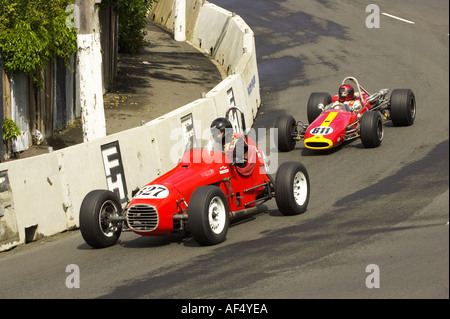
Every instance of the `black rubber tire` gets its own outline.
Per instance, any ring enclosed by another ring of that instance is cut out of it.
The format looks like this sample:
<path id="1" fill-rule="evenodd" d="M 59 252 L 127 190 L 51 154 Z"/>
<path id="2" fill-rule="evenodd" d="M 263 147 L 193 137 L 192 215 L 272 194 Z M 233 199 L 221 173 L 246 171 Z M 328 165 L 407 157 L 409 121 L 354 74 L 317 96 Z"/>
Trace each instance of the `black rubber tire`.
<path id="1" fill-rule="evenodd" d="M 318 104 L 323 104 L 325 106 L 331 103 L 332 99 L 331 95 L 329 93 L 325 92 L 313 92 L 310 96 L 307 103 L 307 116 L 309 124 L 311 124 L 322 112 L 322 110 L 318 108 Z"/>
<path id="2" fill-rule="evenodd" d="M 304 165 L 299 162 L 284 162 L 279 167 L 276 174 L 275 187 L 275 197 L 277 206 L 280 212 L 284 215 L 297 215 L 305 212 L 306 211 L 310 196 L 310 182 L 308 173 Z M 298 203 L 296 200 L 294 192 L 299 189 L 294 189 L 294 179 L 299 179 L 301 185 L 297 185 L 303 193 Z"/>
<path id="3" fill-rule="evenodd" d="M 111 223 L 106 220 L 109 215 L 121 216 L 123 212 L 118 196 L 114 193 L 108 190 L 93 190 L 86 195 L 81 205 L 79 218 L 80 226 L 80 230 L 83 238 L 87 244 L 94 248 L 105 248 L 116 244 L 120 236 L 124 222 L 119 222 Z M 109 228 L 113 225 L 112 229 Z"/>
<path id="4" fill-rule="evenodd" d="M 361 119 L 360 134 L 361 140 L 365 148 L 375 148 L 380 146 L 384 136 L 384 128 L 380 114 L 376 111 L 369 111 L 364 113 Z"/>
<path id="5" fill-rule="evenodd" d="M 413 124 L 416 116 L 416 107 L 415 96 L 411 89 L 396 89 L 392 91 L 390 98 L 390 115 L 392 122 L 394 126 L 409 126 Z"/>
<path id="6" fill-rule="evenodd" d="M 190 199 L 188 209 L 188 219 L 190 232 L 195 240 L 201 245 L 214 245 L 225 241 L 229 226 L 230 220 L 230 215 L 228 203 L 225 194 L 219 187 L 210 185 L 208 186 L 201 186 L 194 191 Z M 225 215 L 221 217 L 225 218 L 223 228 L 219 232 L 213 231 L 209 218 L 209 212 L 210 206 L 213 201 L 217 201 L 222 203 Z"/>
<path id="7" fill-rule="evenodd" d="M 278 131 L 278 139 L 276 139 L 276 145 L 279 151 L 284 152 L 288 152 L 293 150 L 297 141 L 293 139 L 293 134 L 296 134 L 297 127 L 296 126 L 296 122 L 293 116 L 289 115 L 280 115 L 275 122 L 275 127 Z"/>

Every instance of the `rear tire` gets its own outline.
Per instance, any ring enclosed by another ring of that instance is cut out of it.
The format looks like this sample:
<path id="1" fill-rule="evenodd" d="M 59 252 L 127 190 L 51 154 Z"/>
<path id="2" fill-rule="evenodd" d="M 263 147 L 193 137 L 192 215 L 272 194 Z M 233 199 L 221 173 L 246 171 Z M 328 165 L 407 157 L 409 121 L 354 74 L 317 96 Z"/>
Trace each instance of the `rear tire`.
<path id="1" fill-rule="evenodd" d="M 227 200 L 222 190 L 216 186 L 201 186 L 194 191 L 190 199 L 188 209 L 188 219 L 190 232 L 195 240 L 201 245 L 214 245 L 225 241 L 230 221 L 230 214 Z"/>
<path id="2" fill-rule="evenodd" d="M 392 91 L 390 98 L 390 115 L 392 122 L 394 126 L 409 126 L 413 124 L 415 119 L 416 113 L 416 107 L 415 96 L 411 89 L 396 89 Z"/>
<path id="3" fill-rule="evenodd" d="M 384 128 L 380 114 L 376 111 L 368 111 L 363 114 L 361 121 L 360 137 L 363 144 L 366 148 L 372 148 L 379 147 L 383 139 L 384 133 Z"/>
<path id="4" fill-rule="evenodd" d="M 307 116 L 309 124 L 311 124 L 322 112 L 322 110 L 318 108 L 318 104 L 323 104 L 325 106 L 331 103 L 332 99 L 331 95 L 329 93 L 323 92 L 312 92 L 308 100 L 307 107 Z"/>
<path id="5" fill-rule="evenodd" d="M 278 168 L 275 183 L 275 197 L 277 206 L 280 212 L 284 215 L 297 215 L 305 212 L 306 211 L 310 196 L 310 182 L 308 173 L 304 165 L 298 162 L 285 162 Z"/>
<path id="6" fill-rule="evenodd" d="M 276 145 L 279 151 L 284 152 L 288 152 L 294 149 L 296 142 L 293 137 L 297 132 L 296 126 L 296 122 L 293 116 L 289 115 L 282 115 L 277 118 L 275 123 L 275 127 L 278 131 L 278 137 Z"/>
<path id="7" fill-rule="evenodd" d="M 115 217 L 122 216 L 122 208 L 118 196 L 114 193 L 108 190 L 95 190 L 88 193 L 83 200 L 80 210 L 80 229 L 82 236 L 87 244 L 94 248 L 103 248 L 115 245 L 119 238 L 122 230 L 123 222 L 111 222 L 109 217 Z"/>

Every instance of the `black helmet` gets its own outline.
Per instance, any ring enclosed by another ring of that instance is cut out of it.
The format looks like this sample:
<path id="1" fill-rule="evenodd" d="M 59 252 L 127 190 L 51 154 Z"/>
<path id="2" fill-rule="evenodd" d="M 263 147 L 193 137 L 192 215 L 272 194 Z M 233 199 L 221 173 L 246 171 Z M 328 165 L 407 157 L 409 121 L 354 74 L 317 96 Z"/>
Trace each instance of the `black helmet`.
<path id="1" fill-rule="evenodd" d="M 213 136 L 216 142 L 225 144 L 226 142 L 230 141 L 233 135 L 233 128 L 231 123 L 227 118 L 222 117 L 215 119 L 211 124 L 210 128 Z"/>

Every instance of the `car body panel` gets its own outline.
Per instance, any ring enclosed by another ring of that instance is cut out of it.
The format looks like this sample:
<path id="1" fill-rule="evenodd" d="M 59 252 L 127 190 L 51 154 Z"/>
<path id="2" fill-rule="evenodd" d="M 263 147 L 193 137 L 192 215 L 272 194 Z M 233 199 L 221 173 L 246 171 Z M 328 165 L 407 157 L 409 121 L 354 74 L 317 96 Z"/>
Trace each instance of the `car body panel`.
<path id="1" fill-rule="evenodd" d="M 135 233 L 146 236 L 153 235 L 165 235 L 174 231 L 174 216 L 178 214 L 182 218 L 187 216 L 187 209 L 192 194 L 198 187 L 208 185 L 216 185 L 220 187 L 227 198 L 230 211 L 240 211 L 255 206 L 254 202 L 257 196 L 264 193 L 263 184 L 270 182 L 265 170 L 264 157 L 253 141 L 247 138 L 249 149 L 254 150 L 256 155 L 249 159 L 247 165 L 251 166 L 249 170 L 242 169 L 238 165 L 233 165 L 232 160 L 223 153 L 203 148 L 197 148 L 191 149 L 184 153 L 181 160 L 174 168 L 143 187 L 132 199 L 126 209 L 126 220 L 130 229 Z M 150 210 L 154 211 L 153 226 L 146 228 L 146 214 L 150 215 Z M 145 210 L 145 213 L 133 212 L 140 209 Z M 258 185 L 262 187 L 253 188 Z"/>
<path id="2" fill-rule="evenodd" d="M 370 110 L 371 106 L 365 99 L 367 98 L 367 94 L 363 92 L 363 99 L 356 98 L 361 102 L 362 106 L 360 110 L 355 112 L 349 111 L 347 107 L 343 104 L 339 104 L 332 108 L 324 110 L 307 128 L 304 137 L 304 144 L 306 148 L 322 150 L 337 147 L 350 138 L 359 137 L 359 125 L 358 120 L 365 112 Z M 336 95 L 332 97 L 332 104 L 338 100 L 338 96 Z M 348 135 L 347 132 L 355 132 L 352 136 Z"/>
<path id="3" fill-rule="evenodd" d="M 313 123 L 311 123 L 305 133 L 304 142 L 305 147 L 312 149 L 327 149 L 335 147 L 341 144 L 345 139 L 345 134 L 346 128 L 357 120 L 358 115 L 350 112 L 339 109 L 337 110 L 333 109 L 322 112 Z"/>

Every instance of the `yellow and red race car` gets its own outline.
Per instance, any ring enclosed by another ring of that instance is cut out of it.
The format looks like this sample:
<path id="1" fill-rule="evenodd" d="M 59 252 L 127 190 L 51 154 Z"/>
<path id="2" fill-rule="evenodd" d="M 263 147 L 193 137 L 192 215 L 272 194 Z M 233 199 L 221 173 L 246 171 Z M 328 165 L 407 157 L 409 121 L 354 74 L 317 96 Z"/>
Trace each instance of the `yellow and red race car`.
<path id="1" fill-rule="evenodd" d="M 391 120 L 394 126 L 408 126 L 413 124 L 416 114 L 415 94 L 409 89 L 397 89 L 393 90 L 388 100 L 388 89 L 383 89 L 373 94 L 364 89 L 354 77 L 345 77 L 339 89 L 339 94 L 332 97 L 328 92 L 314 92 L 310 95 L 307 106 L 307 116 L 309 125 L 298 122 L 290 115 L 283 115 L 277 118 L 275 126 L 278 131 L 277 147 L 280 151 L 285 152 L 293 150 L 297 141 L 303 139 L 305 148 L 317 150 L 322 150 L 334 148 L 349 140 L 360 138 L 365 148 L 372 148 L 380 146 L 384 135 L 383 121 Z"/>

